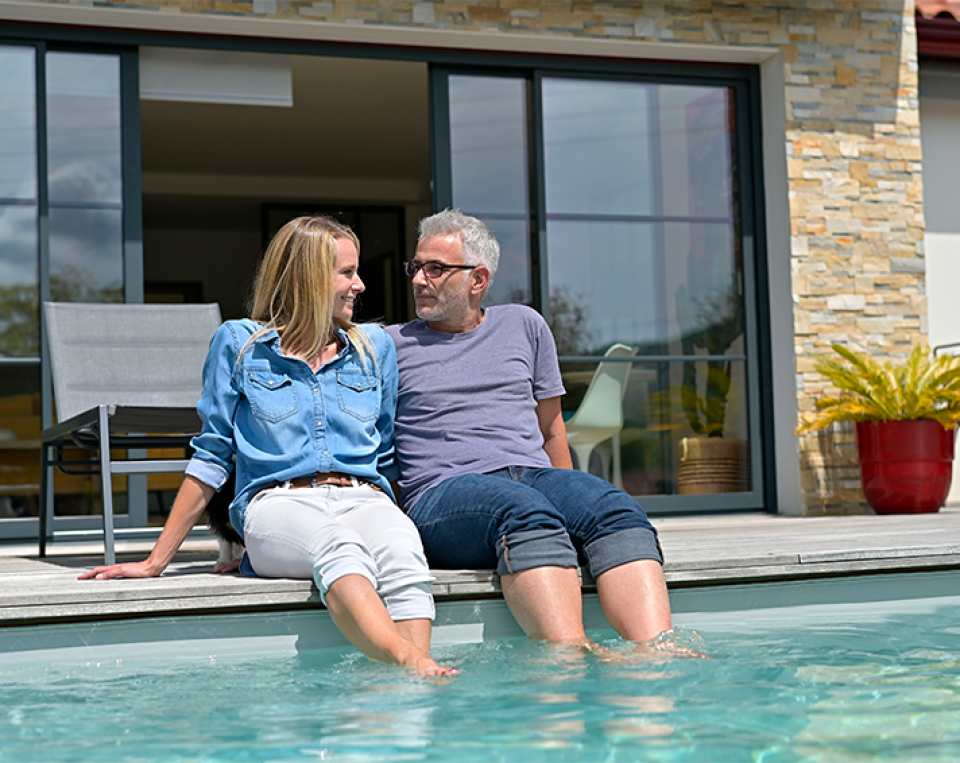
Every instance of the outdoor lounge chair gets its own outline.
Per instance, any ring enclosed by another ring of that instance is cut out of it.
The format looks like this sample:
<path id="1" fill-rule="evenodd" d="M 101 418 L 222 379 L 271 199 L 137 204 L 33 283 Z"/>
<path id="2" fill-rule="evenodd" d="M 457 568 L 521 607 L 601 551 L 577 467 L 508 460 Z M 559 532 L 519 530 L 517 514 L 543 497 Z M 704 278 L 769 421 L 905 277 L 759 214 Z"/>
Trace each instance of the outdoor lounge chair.
<path id="1" fill-rule="evenodd" d="M 210 339 L 221 322 L 218 305 L 77 304 L 46 302 L 43 306 L 58 423 L 42 431 L 39 542 L 39 556 L 44 557 L 53 516 L 52 483 L 54 466 L 67 473 L 100 474 L 103 509 L 104 550 L 107 565 L 115 562 L 112 480 L 113 475 L 183 473 L 189 459 L 142 458 L 132 454 L 116 460 L 110 450 L 166 448 L 186 448 L 201 424 L 195 408 L 202 389 L 202 369 Z M 91 459 L 64 458 L 64 449 L 79 447 L 91 451 Z"/>

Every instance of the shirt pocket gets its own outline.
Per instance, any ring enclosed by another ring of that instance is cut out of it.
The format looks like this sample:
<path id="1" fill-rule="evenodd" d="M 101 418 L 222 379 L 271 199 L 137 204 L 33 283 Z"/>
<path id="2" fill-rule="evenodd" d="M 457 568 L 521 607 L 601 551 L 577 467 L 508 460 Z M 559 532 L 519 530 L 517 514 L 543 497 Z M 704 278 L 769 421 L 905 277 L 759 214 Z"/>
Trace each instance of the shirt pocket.
<path id="1" fill-rule="evenodd" d="M 268 371 L 248 370 L 246 374 L 246 393 L 252 412 L 257 418 L 272 423 L 276 423 L 297 413 L 298 409 L 297 395 L 293 382 L 289 377 Z"/>
<path id="2" fill-rule="evenodd" d="M 339 404 L 342 411 L 361 421 L 367 422 L 375 420 L 379 416 L 380 398 L 377 377 L 357 372 L 337 372 L 337 392 Z"/>

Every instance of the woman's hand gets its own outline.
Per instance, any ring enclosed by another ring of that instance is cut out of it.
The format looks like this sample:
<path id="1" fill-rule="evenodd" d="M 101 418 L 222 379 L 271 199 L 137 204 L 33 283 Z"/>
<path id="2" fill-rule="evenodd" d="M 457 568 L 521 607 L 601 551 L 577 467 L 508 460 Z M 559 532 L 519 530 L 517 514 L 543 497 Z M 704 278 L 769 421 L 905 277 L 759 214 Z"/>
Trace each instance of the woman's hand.
<path id="1" fill-rule="evenodd" d="M 141 578 L 156 577 L 161 574 L 162 568 L 158 569 L 147 561 L 117 564 L 106 566 L 99 566 L 78 576 L 80 580 L 92 579 L 105 580 L 120 578 Z"/>
<path id="2" fill-rule="evenodd" d="M 199 518 L 216 490 L 187 474 L 184 479 L 163 530 L 149 557 L 142 562 L 99 566 L 78 576 L 79 580 L 92 579 L 104 580 L 118 578 L 142 578 L 159 576 L 172 560 L 176 552 Z"/>

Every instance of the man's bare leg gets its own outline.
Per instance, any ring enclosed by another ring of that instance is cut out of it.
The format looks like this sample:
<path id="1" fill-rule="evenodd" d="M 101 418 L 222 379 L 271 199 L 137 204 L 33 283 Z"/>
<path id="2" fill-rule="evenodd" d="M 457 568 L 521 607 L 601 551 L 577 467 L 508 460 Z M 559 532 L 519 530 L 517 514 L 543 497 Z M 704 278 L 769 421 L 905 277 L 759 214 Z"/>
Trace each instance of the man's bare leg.
<path id="1" fill-rule="evenodd" d="M 325 597 L 326 605 L 336 625 L 347 639 L 359 650 L 372 659 L 386 663 L 403 665 L 423 673 L 436 674 L 455 672 L 441 667 L 421 649 L 401 636 L 382 601 L 369 581 L 361 575 L 351 574 L 338 579 L 330 586 Z"/>
<path id="2" fill-rule="evenodd" d="M 512 613 L 529 638 L 538 639 L 581 646 L 586 643 L 582 614 L 581 588 L 577 569 L 547 566 L 501 576 L 501 584 L 504 597 Z"/>
<path id="3" fill-rule="evenodd" d="M 615 567 L 601 574 L 596 581 L 601 606 L 609 622 L 624 639 L 641 642 L 650 640 L 671 628 L 671 616 L 669 599 L 662 567 L 656 560 L 640 560 Z"/>

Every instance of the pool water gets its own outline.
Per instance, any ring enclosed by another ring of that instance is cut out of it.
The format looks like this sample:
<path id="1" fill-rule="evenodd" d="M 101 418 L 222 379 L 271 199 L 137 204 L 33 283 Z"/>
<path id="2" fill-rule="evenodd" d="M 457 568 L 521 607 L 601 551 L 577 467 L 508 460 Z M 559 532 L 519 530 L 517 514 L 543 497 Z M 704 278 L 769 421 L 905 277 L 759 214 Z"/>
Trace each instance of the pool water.
<path id="1" fill-rule="evenodd" d="M 452 679 L 429 679 L 371 663 L 348 648 L 313 650 L 294 655 L 219 658 L 216 654 L 180 659 L 120 659 L 83 662 L 0 664 L 0 763 L 35 761 L 164 761 L 458 761 L 557 762 L 694 761 L 698 763 L 867 760 L 953 763 L 960 760 L 960 596 L 926 600 L 921 608 L 891 604 L 882 615 L 870 604 L 870 616 L 858 616 L 856 607 L 835 605 L 808 610 L 806 618 L 727 619 L 705 618 L 700 634 L 712 659 L 639 659 L 610 630 L 590 633 L 613 653 L 606 658 L 567 651 L 517 638 L 465 644 L 440 644 L 434 651 L 441 660 L 455 662 L 462 674 Z"/>

